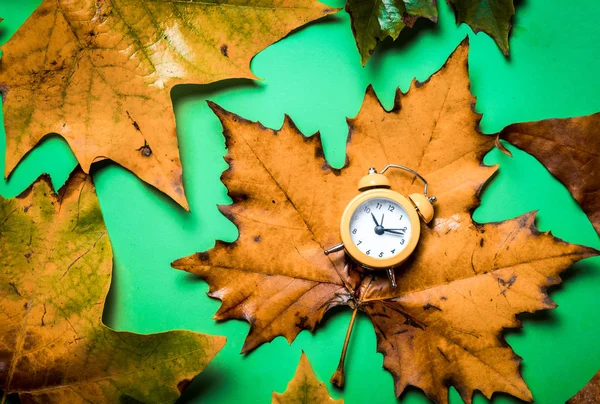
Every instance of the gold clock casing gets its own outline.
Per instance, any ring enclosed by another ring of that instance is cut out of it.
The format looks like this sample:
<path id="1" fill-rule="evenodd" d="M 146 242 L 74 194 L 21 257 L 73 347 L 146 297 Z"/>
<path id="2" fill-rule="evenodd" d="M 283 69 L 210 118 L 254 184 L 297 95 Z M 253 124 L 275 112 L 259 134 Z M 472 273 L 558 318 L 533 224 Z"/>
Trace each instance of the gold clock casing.
<path id="1" fill-rule="evenodd" d="M 420 222 L 418 214 L 414 205 L 407 197 L 395 191 L 388 189 L 377 188 L 362 192 L 349 202 L 342 215 L 340 226 L 340 230 L 342 242 L 347 253 L 356 261 L 365 268 L 379 270 L 397 267 L 405 261 L 416 248 L 420 235 Z M 378 259 L 367 255 L 358 249 L 351 239 L 350 228 L 350 221 L 356 209 L 364 202 L 374 198 L 386 198 L 394 201 L 404 208 L 407 213 L 411 226 L 411 236 L 403 250 L 395 256 L 383 259 Z"/>

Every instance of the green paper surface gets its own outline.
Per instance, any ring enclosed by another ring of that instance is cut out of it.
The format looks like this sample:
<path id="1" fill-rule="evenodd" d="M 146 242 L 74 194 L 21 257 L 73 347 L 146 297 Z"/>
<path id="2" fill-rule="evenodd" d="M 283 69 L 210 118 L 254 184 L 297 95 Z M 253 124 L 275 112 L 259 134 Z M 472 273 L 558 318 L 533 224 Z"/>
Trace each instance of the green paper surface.
<path id="1" fill-rule="evenodd" d="M 470 69 L 472 90 L 477 99 L 476 110 L 484 115 L 480 128 L 490 134 L 514 122 L 584 115 L 600 111 L 600 77 L 598 73 L 600 26 L 591 16 L 600 14 L 600 3 L 594 0 L 571 2 L 567 13 L 557 0 L 530 0 L 517 2 L 509 58 L 505 58 L 491 38 L 482 33 L 474 35 L 466 25 L 456 26 L 455 17 L 445 2 L 439 1 L 439 24 L 419 20 L 415 29 L 403 31 L 396 42 L 387 40 L 380 44 L 366 67 L 362 67 L 345 11 L 300 30 L 254 57 L 251 70 L 264 81 L 231 80 L 207 86 L 181 85 L 172 91 L 184 172 L 184 182 L 192 213 L 187 212 L 122 168 L 110 163 L 95 164 L 93 174 L 115 255 L 114 278 L 104 319 L 114 329 L 146 333 L 182 328 L 227 337 L 227 345 L 185 393 L 180 402 L 235 403 L 268 403 L 273 390 L 281 393 L 292 378 L 302 350 L 306 352 L 319 379 L 327 381 L 336 368 L 351 312 L 339 309 L 328 314 L 314 335 L 304 330 L 291 346 L 281 337 L 243 357 L 239 353 L 249 325 L 240 321 L 214 322 L 212 318 L 220 303 L 204 295 L 208 288 L 203 281 L 169 266 L 174 259 L 211 248 L 216 239 L 232 241 L 238 236 L 236 227 L 218 212 L 217 205 L 231 203 L 219 176 L 226 169 L 224 141 L 219 122 L 204 102 L 209 99 L 234 112 L 272 128 L 279 128 L 287 112 L 306 136 L 320 130 L 328 160 L 336 167 L 342 166 L 347 129 L 345 118 L 357 115 L 367 84 L 372 84 L 386 108 L 391 107 L 396 86 L 406 92 L 412 79 L 424 80 L 441 66 L 466 34 L 471 38 Z M 564 275 L 565 282 L 550 292 L 559 307 L 552 311 L 522 316 L 524 329 L 506 332 L 506 340 L 523 359 L 523 375 L 538 403 L 562 403 L 580 389 L 600 367 L 598 292 L 600 285 L 600 258 L 579 262 Z M 484 159 L 487 164 L 500 164 L 499 173 L 486 189 L 474 219 L 483 222 L 508 219 L 531 210 L 539 210 L 538 226 L 568 241 L 600 248 L 600 240 L 584 214 L 569 194 L 534 158 L 512 147 L 513 159 L 494 150 Z M 332 395 L 350 404 L 368 402 L 395 403 L 392 376 L 382 369 L 383 357 L 376 352 L 375 334 L 367 317 L 359 315 L 348 352 L 346 388 L 340 391 L 327 384 Z M 76 162 L 66 143 L 56 135 L 49 137 L 22 161 L 7 183 L 0 183 L 0 194 L 5 197 L 18 195 L 43 172 L 51 174 L 55 187 L 63 184 Z M 0 43 L 5 43 L 35 8 L 40 0 L 0 0 Z M 401 398 L 404 403 L 428 402 L 421 392 L 412 388 Z M 0 165 L 4 165 L 5 133 L 0 129 Z M 502 394 L 492 400 L 498 403 L 519 402 Z M 462 402 L 456 391 L 451 390 L 451 403 Z M 329 6 L 343 7 L 343 1 L 327 0 Z M 479 393 L 474 402 L 487 401 Z"/>

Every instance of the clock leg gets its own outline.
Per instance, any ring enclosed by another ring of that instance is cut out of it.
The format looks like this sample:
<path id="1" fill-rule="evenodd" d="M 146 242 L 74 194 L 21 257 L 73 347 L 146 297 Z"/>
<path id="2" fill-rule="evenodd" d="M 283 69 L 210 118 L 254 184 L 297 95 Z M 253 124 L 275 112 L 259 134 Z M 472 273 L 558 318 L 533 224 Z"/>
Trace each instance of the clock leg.
<path id="1" fill-rule="evenodd" d="M 345 244 L 341 243 L 337 245 L 336 245 L 331 248 L 324 251 L 325 255 L 328 255 L 332 253 L 340 251 L 344 249 L 344 245 Z"/>
<path id="2" fill-rule="evenodd" d="M 393 268 L 388 268 L 387 271 L 388 276 L 391 283 L 391 285 L 394 289 L 397 286 L 395 278 L 395 273 Z"/>

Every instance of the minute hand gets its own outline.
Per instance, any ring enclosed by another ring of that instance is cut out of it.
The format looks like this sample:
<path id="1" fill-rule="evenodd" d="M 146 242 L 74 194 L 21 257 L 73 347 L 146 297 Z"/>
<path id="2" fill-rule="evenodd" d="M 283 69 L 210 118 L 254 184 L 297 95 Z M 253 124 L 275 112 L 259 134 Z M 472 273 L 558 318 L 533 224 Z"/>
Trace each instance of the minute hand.
<path id="1" fill-rule="evenodd" d="M 387 232 L 395 234 L 403 235 L 405 234 L 405 230 L 401 229 L 383 229 L 384 232 Z"/>

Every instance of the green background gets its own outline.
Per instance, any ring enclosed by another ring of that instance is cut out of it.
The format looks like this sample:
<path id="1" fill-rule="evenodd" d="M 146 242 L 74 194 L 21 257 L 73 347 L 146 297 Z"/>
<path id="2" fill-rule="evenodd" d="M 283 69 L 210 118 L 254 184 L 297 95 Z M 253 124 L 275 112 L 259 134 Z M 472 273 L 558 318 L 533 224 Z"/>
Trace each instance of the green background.
<path id="1" fill-rule="evenodd" d="M 205 296 L 207 285 L 193 276 L 171 269 L 170 261 L 212 247 L 216 239 L 231 241 L 237 237 L 236 227 L 218 212 L 217 205 L 231 203 L 219 178 L 226 165 L 223 159 L 226 151 L 219 121 L 206 106 L 205 99 L 272 128 L 279 128 L 287 112 L 306 136 L 321 131 L 327 158 L 337 167 L 343 162 L 347 128 L 345 118 L 357 115 L 367 84 L 372 84 L 385 107 L 391 107 L 396 86 L 406 92 L 412 79 L 424 80 L 439 68 L 465 35 L 471 36 L 470 72 L 477 111 L 483 113 L 482 130 L 491 134 L 514 122 L 584 115 L 600 111 L 600 77 L 598 73 L 600 25 L 591 17 L 600 13 L 598 0 L 580 0 L 568 3 L 556 0 L 516 1 L 517 12 L 510 41 L 511 57 L 504 58 L 492 40 L 484 34 L 474 35 L 466 25 L 457 26 L 449 7 L 441 0 L 439 24 L 420 21 L 414 30 L 403 32 L 396 42 L 386 41 L 380 45 L 366 67 L 362 68 L 351 32 L 348 16 L 344 11 L 301 30 L 257 55 L 251 65 L 253 72 L 264 81 L 233 80 L 205 86 L 180 86 L 172 92 L 190 214 L 116 164 L 96 164 L 93 174 L 114 250 L 114 278 L 103 320 L 114 329 L 148 333 L 180 328 L 228 337 L 228 344 L 186 392 L 179 402 L 224 402 L 270 403 L 272 391 L 283 392 L 305 350 L 320 380 L 327 381 L 336 367 L 351 311 L 337 310 L 327 316 L 314 335 L 304 330 L 291 346 L 281 337 L 246 356 L 239 355 L 249 325 L 240 321 L 215 322 L 211 319 L 220 303 Z M 523 374 L 538 403 L 561 403 L 578 391 L 600 367 L 600 346 L 597 333 L 600 317 L 596 296 L 600 286 L 600 259 L 589 259 L 574 266 L 564 277 L 566 283 L 552 290 L 551 297 L 560 305 L 556 310 L 521 316 L 525 329 L 506 332 L 507 341 L 523 359 Z M 538 226 L 568 241 L 600 248 L 600 242 L 589 221 L 568 193 L 534 158 L 512 147 L 514 159 L 492 150 L 484 162 L 501 166 L 498 174 L 486 190 L 474 219 L 483 222 L 503 220 L 538 209 Z M 394 403 L 392 376 L 382 369 L 382 356 L 377 353 L 373 328 L 365 316 L 360 315 L 348 351 L 346 388 L 340 391 L 327 384 L 332 395 L 350 403 L 375 402 Z M 43 172 L 50 173 L 56 187 L 62 185 L 76 163 L 66 143 L 57 135 L 45 139 L 18 167 L 8 182 L 0 184 L 0 194 L 6 198 L 19 194 Z M 37 6 L 40 0 L 0 0 L 0 43 L 5 43 Z M 414 388 L 402 397 L 406 403 L 427 402 L 423 394 Z M 4 164 L 5 133 L 0 130 L 0 167 Z M 495 395 L 494 403 L 517 402 L 506 395 Z M 458 393 L 451 389 L 451 403 L 461 403 Z M 343 6 L 342 0 L 328 0 L 328 5 Z M 479 393 L 474 402 L 486 402 Z"/>

